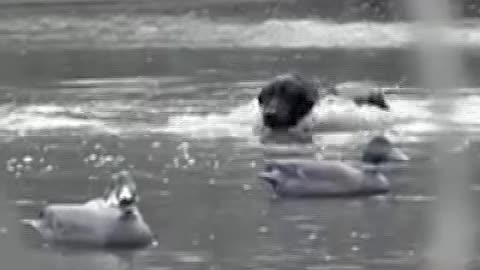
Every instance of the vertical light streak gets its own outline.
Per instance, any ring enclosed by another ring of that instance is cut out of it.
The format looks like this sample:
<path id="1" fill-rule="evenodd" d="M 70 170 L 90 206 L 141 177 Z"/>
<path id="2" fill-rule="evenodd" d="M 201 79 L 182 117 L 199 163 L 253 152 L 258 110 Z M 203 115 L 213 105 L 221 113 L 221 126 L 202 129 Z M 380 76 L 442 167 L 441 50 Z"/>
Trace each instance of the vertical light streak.
<path id="1" fill-rule="evenodd" d="M 448 153 L 454 146 L 459 144 L 463 139 L 446 131 L 436 138 L 434 157 L 438 162 L 436 171 L 432 172 L 432 182 L 437 185 L 438 197 L 433 209 L 433 220 L 429 235 L 428 259 L 426 269 L 444 270 L 464 269 L 466 263 L 472 258 L 473 246 L 473 222 L 470 192 L 469 170 L 467 161 L 461 154 L 453 156 Z M 435 102 L 433 109 L 436 116 L 449 116 L 454 111 L 452 105 L 448 98 L 464 79 L 461 53 L 448 38 L 448 31 L 453 25 L 454 18 L 453 7 L 448 0 L 408 0 L 409 7 L 416 20 L 413 30 L 413 35 L 418 54 L 418 61 L 417 65 L 424 87 L 433 90 Z"/>

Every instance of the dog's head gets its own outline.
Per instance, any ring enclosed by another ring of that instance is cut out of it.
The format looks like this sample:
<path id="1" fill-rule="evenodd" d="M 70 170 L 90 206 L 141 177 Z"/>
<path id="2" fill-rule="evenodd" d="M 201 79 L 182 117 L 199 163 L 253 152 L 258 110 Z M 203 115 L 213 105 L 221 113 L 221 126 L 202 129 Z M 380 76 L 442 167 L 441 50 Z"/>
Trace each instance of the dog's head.
<path id="1" fill-rule="evenodd" d="M 287 74 L 276 77 L 267 85 L 263 87 L 258 97 L 258 101 L 261 108 L 264 125 L 272 129 L 277 130 L 287 129 L 296 125 L 309 113 L 319 98 L 319 94 L 313 82 L 294 74 Z"/>

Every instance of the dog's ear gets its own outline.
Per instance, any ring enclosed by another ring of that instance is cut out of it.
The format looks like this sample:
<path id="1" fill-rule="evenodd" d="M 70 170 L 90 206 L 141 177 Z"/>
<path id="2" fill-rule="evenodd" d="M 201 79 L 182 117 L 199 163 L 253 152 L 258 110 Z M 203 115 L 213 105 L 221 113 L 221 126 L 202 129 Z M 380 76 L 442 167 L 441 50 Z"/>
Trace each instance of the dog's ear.
<path id="1" fill-rule="evenodd" d="M 319 95 L 318 90 L 311 85 L 305 85 L 305 84 L 300 87 L 305 88 L 305 91 L 301 91 L 298 97 L 298 93 L 297 95 L 295 107 L 294 105 L 290 113 L 292 117 L 292 118 L 297 120 L 302 119 L 305 115 L 309 114 L 317 102 L 319 98 Z"/>

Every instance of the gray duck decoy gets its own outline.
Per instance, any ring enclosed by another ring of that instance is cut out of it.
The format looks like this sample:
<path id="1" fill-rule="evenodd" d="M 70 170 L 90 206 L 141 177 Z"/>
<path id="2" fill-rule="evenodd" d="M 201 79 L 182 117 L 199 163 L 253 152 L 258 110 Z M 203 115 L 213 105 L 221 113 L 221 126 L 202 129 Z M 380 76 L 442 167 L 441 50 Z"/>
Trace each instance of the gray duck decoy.
<path id="1" fill-rule="evenodd" d="M 388 192 L 391 186 L 389 181 L 379 170 L 378 165 L 388 161 L 400 161 L 409 159 L 398 148 L 394 148 L 389 140 L 383 136 L 375 136 L 368 144 L 362 155 L 362 160 L 363 166 L 358 168 L 341 161 L 325 160 L 276 160 L 267 162 L 264 170 L 259 173 L 259 177 L 269 183 L 276 194 L 282 197 L 320 197 L 365 196 L 379 194 Z"/>

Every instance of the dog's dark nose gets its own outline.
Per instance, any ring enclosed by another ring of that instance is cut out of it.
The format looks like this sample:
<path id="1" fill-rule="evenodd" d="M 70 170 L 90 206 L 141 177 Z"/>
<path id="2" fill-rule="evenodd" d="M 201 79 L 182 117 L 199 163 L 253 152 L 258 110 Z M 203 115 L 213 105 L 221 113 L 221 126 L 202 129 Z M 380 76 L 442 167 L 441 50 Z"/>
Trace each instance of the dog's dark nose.
<path id="1" fill-rule="evenodd" d="M 272 112 L 266 112 L 263 114 L 263 118 L 265 125 L 266 125 L 271 127 L 276 126 L 277 120 L 277 114 Z"/>

